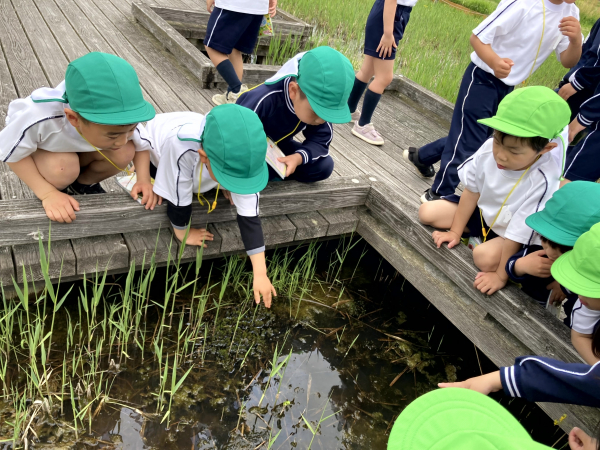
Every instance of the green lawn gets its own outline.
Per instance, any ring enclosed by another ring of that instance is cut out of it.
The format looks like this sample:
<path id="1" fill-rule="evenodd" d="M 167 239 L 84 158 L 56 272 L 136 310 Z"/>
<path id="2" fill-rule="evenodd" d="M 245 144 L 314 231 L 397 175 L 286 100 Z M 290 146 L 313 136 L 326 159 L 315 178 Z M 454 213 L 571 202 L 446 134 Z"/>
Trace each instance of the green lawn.
<path id="1" fill-rule="evenodd" d="M 469 40 L 472 30 L 483 20 L 482 16 L 469 14 L 438 1 L 419 0 L 412 13 L 404 38 L 399 45 L 396 72 L 400 73 L 454 103 L 463 73 L 470 61 L 471 48 Z M 344 53 L 357 69 L 361 65 L 365 22 L 374 0 L 279 0 L 279 7 L 318 27 L 311 46 L 329 45 Z M 566 71 L 552 54 L 531 78 L 528 85 L 543 85 L 554 88 Z M 579 1 L 577 3 L 581 10 L 584 34 L 588 33 L 598 15 L 598 0 Z M 466 5 L 471 0 L 461 0 Z M 496 0 L 484 0 L 491 3 Z"/>

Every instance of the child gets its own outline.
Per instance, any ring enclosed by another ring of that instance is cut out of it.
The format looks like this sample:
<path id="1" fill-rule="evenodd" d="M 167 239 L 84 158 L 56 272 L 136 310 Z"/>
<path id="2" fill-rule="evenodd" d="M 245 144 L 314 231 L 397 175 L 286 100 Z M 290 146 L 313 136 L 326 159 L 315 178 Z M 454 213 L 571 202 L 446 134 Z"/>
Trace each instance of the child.
<path id="1" fill-rule="evenodd" d="M 93 52 L 72 61 L 67 68 L 65 79 L 55 88 L 42 88 L 35 91 L 27 98 L 15 100 L 9 105 L 5 128 L 0 132 L 0 161 L 5 162 L 41 201 L 49 220 L 71 223 L 76 218 L 75 211 L 79 211 L 79 202 L 69 195 L 105 193 L 99 182 L 119 173 L 133 160 L 135 164 L 138 180 L 130 193 L 134 199 L 143 194 L 142 204 L 153 210 L 157 200 L 153 193 L 149 170 L 150 146 L 144 138 L 145 130 L 139 123 L 153 118 L 155 114 L 153 106 L 144 100 L 137 76 L 132 66 L 124 60 L 111 54 Z"/>
<path id="2" fill-rule="evenodd" d="M 466 71 L 461 84 L 452 119 L 449 135 L 418 149 L 411 148 L 404 152 L 404 157 L 414 164 L 422 176 L 431 176 L 434 172 L 432 165 L 441 160 L 440 168 L 431 187 L 421 198 L 422 202 L 441 199 L 457 201 L 455 190 L 459 182 L 458 167 L 468 158 L 490 137 L 492 130 L 477 120 L 495 115 L 499 102 L 518 85 L 527 80 L 554 50 L 563 67 L 571 68 L 576 64 L 581 55 L 582 37 L 578 20 L 579 11 L 572 0 L 502 0 L 496 10 L 474 29 L 470 41 L 475 51 L 471 54 L 471 62 Z"/>
<path id="3" fill-rule="evenodd" d="M 158 115 L 146 126 L 153 145 L 152 164 L 157 167 L 153 191 L 167 201 L 167 214 L 171 221 L 174 234 L 182 242 L 191 220 L 193 199 L 196 192 L 199 202 L 202 193 L 221 187 L 227 190 L 226 196 L 237 209 L 237 219 L 244 245 L 252 263 L 254 274 L 254 294 L 256 303 L 260 303 L 261 294 L 266 307 L 271 306 L 271 294 L 277 295 L 267 275 L 265 259 L 265 248 L 259 213 L 259 192 L 267 185 L 268 175 L 265 159 L 267 146 L 265 133 L 257 116 L 245 108 L 230 104 L 216 107 L 206 116 L 192 112 L 178 112 Z M 203 229 L 189 228 L 186 244 L 199 246 L 213 239 L 213 235 Z M 207 201 L 210 213 L 216 206 L 216 195 L 213 203 Z"/>
<path id="4" fill-rule="evenodd" d="M 538 233 L 541 239 L 541 246 L 533 244 L 525 246 L 508 260 L 506 270 L 511 280 L 522 285 L 522 290 L 535 299 L 544 306 L 548 303 L 559 303 L 566 298 L 560 286 L 550 275 L 550 269 L 554 261 L 563 254 L 572 249 L 577 239 L 594 225 L 600 221 L 600 184 L 582 181 L 576 181 L 567 185 L 555 192 L 542 210 L 526 218 L 525 222 L 531 228 Z M 576 294 L 570 294 L 568 304 L 565 308 L 569 316 L 573 305 L 577 299 Z"/>
<path id="5" fill-rule="evenodd" d="M 558 188 L 561 171 L 560 166 L 548 152 L 554 149 L 562 154 L 563 150 L 554 139 L 558 138 L 568 123 L 570 112 L 567 103 L 549 88 L 539 86 L 523 88 L 508 95 L 500 104 L 496 116 L 478 121 L 496 130 L 493 137 L 486 141 L 480 149 L 460 166 L 458 174 L 465 188 L 458 204 L 448 200 L 424 203 L 419 209 L 419 218 L 422 223 L 438 228 L 451 230 L 446 232 L 435 231 L 432 236 L 438 248 L 446 241 L 449 249 L 460 243 L 462 232 L 467 232 L 469 236 L 483 238 L 484 242 L 473 250 L 474 263 L 480 270 L 473 285 L 482 292 L 490 295 L 503 287 L 509 279 L 505 269 L 508 259 L 523 245 L 530 245 L 535 238 L 534 233 L 524 222 L 527 217 L 543 208 L 545 203 Z"/>
<path id="6" fill-rule="evenodd" d="M 587 232 L 581 235 L 575 244 L 573 250 L 564 254 L 552 264 L 551 273 L 555 280 L 572 292 L 576 293 L 579 297 L 571 313 L 571 339 L 574 347 L 586 362 L 591 365 L 600 361 L 600 332 L 599 328 L 600 314 L 600 222 Z"/>
<path id="7" fill-rule="evenodd" d="M 206 0 L 207 10 L 211 14 L 208 21 L 204 44 L 209 57 L 219 73 L 228 85 L 226 93 L 213 95 L 212 101 L 217 105 L 235 102 L 240 92 L 248 88 L 241 83 L 243 75 L 243 54 L 253 54 L 261 25 L 264 15 L 269 13 L 272 18 L 276 13 L 277 0 Z"/>
<path id="8" fill-rule="evenodd" d="M 376 0 L 368 17 L 365 29 L 364 58 L 361 68 L 356 75 L 353 88 L 348 101 L 354 124 L 352 131 L 354 135 L 373 145 L 383 145 L 384 141 L 371 122 L 373 113 L 385 89 L 393 79 L 396 50 L 399 42 L 402 38 L 410 17 L 410 13 L 417 0 Z M 369 82 L 374 75 L 375 77 L 367 90 L 363 104 L 362 113 L 357 110 L 358 103 Z"/>
<path id="9" fill-rule="evenodd" d="M 323 46 L 297 55 L 286 63 L 277 73 L 263 84 L 241 94 L 236 103 L 253 110 L 259 117 L 263 124 L 267 136 L 275 142 L 286 156 L 278 159 L 287 165 L 286 179 L 292 179 L 302 182 L 314 182 L 323 180 L 329 177 L 333 170 L 333 160 L 329 154 L 329 145 L 334 137 L 332 123 L 346 123 L 350 121 L 350 112 L 347 104 L 354 77 L 354 72 L 350 61 L 339 52 L 327 46 Z M 295 141 L 292 137 L 302 131 L 306 140 L 302 143 Z M 270 168 L 270 179 L 279 179 L 278 175 Z"/>

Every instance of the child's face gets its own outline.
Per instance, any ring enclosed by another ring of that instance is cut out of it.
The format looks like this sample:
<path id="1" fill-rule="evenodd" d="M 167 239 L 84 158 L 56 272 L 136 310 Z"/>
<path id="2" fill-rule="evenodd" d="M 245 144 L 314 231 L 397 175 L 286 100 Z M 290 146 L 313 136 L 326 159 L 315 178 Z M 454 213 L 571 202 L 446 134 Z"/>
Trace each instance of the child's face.
<path id="1" fill-rule="evenodd" d="M 206 153 L 203 149 L 199 149 L 198 152 L 200 156 L 201 162 L 206 165 L 207 168 L 211 178 L 213 181 L 218 182 L 212 170 L 210 163 L 210 161 Z"/>
<path id="2" fill-rule="evenodd" d="M 89 122 L 85 123 L 71 110 L 65 107 L 65 112 L 69 121 L 82 135 L 89 143 L 101 150 L 110 150 L 115 151 L 125 146 L 132 136 L 138 124 L 122 125 L 103 125 Z"/>
<path id="3" fill-rule="evenodd" d="M 293 105 L 296 114 L 299 120 L 308 125 L 320 125 L 326 122 L 318 116 L 313 110 L 306 96 L 300 94 L 299 85 L 295 82 L 289 82 L 289 95 Z"/>
<path id="4" fill-rule="evenodd" d="M 580 294 L 579 299 L 582 304 L 591 310 L 595 310 L 600 311 L 600 298 L 593 298 L 582 296 Z"/>
<path id="5" fill-rule="evenodd" d="M 563 254 L 561 250 L 559 248 L 555 248 L 551 247 L 547 241 L 542 240 L 542 246 L 545 252 L 547 257 L 552 261 L 554 261 Z"/>
<path id="6" fill-rule="evenodd" d="M 509 135 L 505 136 L 502 143 L 494 134 L 493 141 L 493 155 L 498 169 L 516 171 L 523 170 L 529 167 L 535 162 L 539 155 L 546 153 L 558 145 L 555 143 L 550 143 L 538 153 L 534 149 L 517 138 Z"/>

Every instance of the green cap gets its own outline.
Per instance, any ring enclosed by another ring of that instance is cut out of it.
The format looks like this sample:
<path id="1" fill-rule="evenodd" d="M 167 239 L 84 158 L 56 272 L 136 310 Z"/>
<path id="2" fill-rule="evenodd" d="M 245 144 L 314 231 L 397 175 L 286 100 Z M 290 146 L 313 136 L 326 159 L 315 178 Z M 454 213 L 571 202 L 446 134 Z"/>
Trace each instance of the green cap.
<path id="1" fill-rule="evenodd" d="M 91 52 L 73 61 L 68 65 L 65 77 L 66 94 L 65 95 L 71 109 L 77 112 L 84 118 L 95 123 L 109 125 L 126 125 L 151 120 L 155 115 L 154 107 L 144 99 L 136 72 L 130 64 L 123 59 L 111 54 L 96 52 Z"/>
<path id="2" fill-rule="evenodd" d="M 574 181 L 566 185 L 554 193 L 551 199 L 547 201 L 543 210 L 526 217 L 526 224 L 541 235 L 550 240 L 559 244 L 572 247 L 580 236 L 589 230 L 595 224 L 600 222 L 600 184 L 586 181 Z"/>
<path id="3" fill-rule="evenodd" d="M 496 115 L 490 118 L 478 120 L 478 122 L 510 135 L 520 137 L 543 137 L 547 139 L 557 138 L 570 121 L 571 112 L 567 102 L 551 89 L 543 86 L 532 86 L 518 89 L 509 94 L 500 102 Z"/>
<path id="4" fill-rule="evenodd" d="M 471 390 L 459 388 L 445 388 L 432 391 L 419 397 L 406 407 L 396 420 L 389 437 L 387 449 L 392 450 L 517 450 L 550 450 L 547 446 L 535 442 L 517 420 L 503 407 L 494 400 L 485 395 Z"/>
<path id="5" fill-rule="evenodd" d="M 202 147 L 207 154 L 213 172 L 218 181 L 225 189 L 238 194 L 252 194 L 261 191 L 266 185 L 268 181 L 268 169 L 266 161 L 267 139 L 262 123 L 256 113 L 249 109 L 235 104 L 223 104 L 212 109 L 206 117 L 206 123 L 201 137 Z"/>
<path id="6" fill-rule="evenodd" d="M 351 114 L 347 102 L 354 83 L 355 74 L 351 63 L 344 55 L 328 46 L 321 46 L 307 52 L 300 61 L 299 65 L 297 81 L 301 89 L 306 96 L 314 112 L 323 120 L 333 123 L 346 123 L 351 121 Z"/>
<path id="7" fill-rule="evenodd" d="M 585 233 L 581 235 L 575 244 L 573 250 L 567 252 L 559 257 L 551 266 L 551 274 L 560 284 L 569 290 L 579 295 L 592 298 L 600 298 L 600 222 Z"/>

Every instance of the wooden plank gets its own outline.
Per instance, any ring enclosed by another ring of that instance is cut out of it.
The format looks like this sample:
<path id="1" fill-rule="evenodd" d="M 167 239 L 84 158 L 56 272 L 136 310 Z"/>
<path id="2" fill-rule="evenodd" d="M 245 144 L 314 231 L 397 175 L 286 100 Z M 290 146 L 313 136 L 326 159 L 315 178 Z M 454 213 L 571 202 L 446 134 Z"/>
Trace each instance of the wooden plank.
<path id="1" fill-rule="evenodd" d="M 23 282 L 23 266 L 25 267 L 26 275 L 28 282 L 43 280 L 40 261 L 39 244 L 37 241 L 34 243 L 19 245 L 15 245 L 12 247 L 18 284 Z M 55 279 L 75 275 L 76 271 L 75 256 L 70 241 L 53 241 L 50 246 L 49 263 L 49 272 L 50 278 Z M 48 249 L 46 243 L 44 247 L 47 256 Z"/>
<path id="2" fill-rule="evenodd" d="M 169 227 L 170 223 L 166 213 L 166 205 L 157 206 L 153 211 L 146 210 L 126 194 L 113 194 L 108 203 L 104 195 L 79 196 L 80 210 L 75 221 L 70 224 L 52 223 L 52 240 L 58 240 L 128 232 Z M 352 207 L 364 204 L 370 188 L 370 180 L 363 178 L 336 177 L 321 182 L 308 184 L 289 181 L 269 184 L 261 193 L 261 217 L 265 217 L 300 212 L 312 211 L 324 208 Z M 48 220 L 38 199 L 16 200 L 0 200 L 0 245 L 31 242 L 31 233 L 48 228 Z M 192 226 L 197 227 L 210 223 L 234 220 L 237 214 L 235 207 L 222 198 L 216 210 L 208 216 L 205 208 L 194 202 L 193 207 Z"/>
<path id="3" fill-rule="evenodd" d="M 237 220 L 230 220 L 230 221 L 215 223 L 214 226 L 216 230 L 222 238 L 221 249 L 221 253 L 238 252 L 244 250 L 244 245 L 241 236 Z"/>
<path id="4" fill-rule="evenodd" d="M 13 83 L 12 79 L 2 47 L 0 45 L 0 128 L 4 126 L 9 103 L 13 100 L 17 98 L 17 92 Z"/>
<path id="5" fill-rule="evenodd" d="M 4 200 L 12 200 L 25 198 L 25 196 L 21 182 L 17 175 L 12 171 L 6 163 L 0 162 L 0 197 Z"/>
<path id="6" fill-rule="evenodd" d="M 68 62 L 56 40 L 32 0 L 12 0 L 16 12 L 26 33 L 36 55 L 48 79 L 52 86 L 58 85 L 64 78 Z"/>
<path id="7" fill-rule="evenodd" d="M 162 229 L 158 230 L 148 230 L 123 233 L 123 237 L 128 248 L 129 252 L 129 262 L 135 261 L 136 270 L 142 267 L 143 262 L 145 267 L 149 267 L 153 255 L 157 264 L 165 262 L 169 259 L 169 253 L 171 262 L 176 257 L 178 245 L 175 238 L 169 229 Z"/>
<path id="8" fill-rule="evenodd" d="M 292 222 L 284 215 L 276 216 L 261 218 L 261 220 L 265 246 L 270 247 L 289 242 L 293 242 L 296 234 L 296 228 Z"/>
<path id="9" fill-rule="evenodd" d="M 98 272 L 102 273 L 106 270 L 128 267 L 129 263 L 129 251 L 122 236 L 120 235 L 105 235 L 71 240 L 77 263 L 77 274 L 80 275 L 94 273 Z"/>
<path id="10" fill-rule="evenodd" d="M 367 211 L 359 209 L 358 214 L 360 221 L 356 231 L 389 262 L 441 312 L 499 367 L 512 365 L 516 357 L 533 353 L 531 349 L 518 340 L 476 303 L 471 300 L 452 280 L 397 233 L 382 222 L 376 219 Z M 538 403 L 551 418 L 556 420 L 566 413 L 568 417 L 559 425 L 568 433 L 573 426 L 579 426 L 589 432 L 595 428 L 600 419 L 600 410 L 592 408 L 561 404 L 545 403 Z"/>
<path id="11" fill-rule="evenodd" d="M 308 239 L 313 239 L 326 236 L 329 225 L 329 222 L 317 211 L 310 212 L 289 214 L 288 218 L 297 229 L 295 239 L 296 241 Z"/>
<path id="12" fill-rule="evenodd" d="M 319 212 L 329 223 L 327 234 L 327 236 L 333 236 L 355 232 L 358 221 L 355 208 L 335 208 L 333 209 L 320 209 Z"/>
<path id="13" fill-rule="evenodd" d="M 12 281 L 15 274 L 15 270 L 12 256 L 11 247 L 5 246 L 0 248 L 0 285 L 7 289 L 11 290 L 13 285 Z"/>

